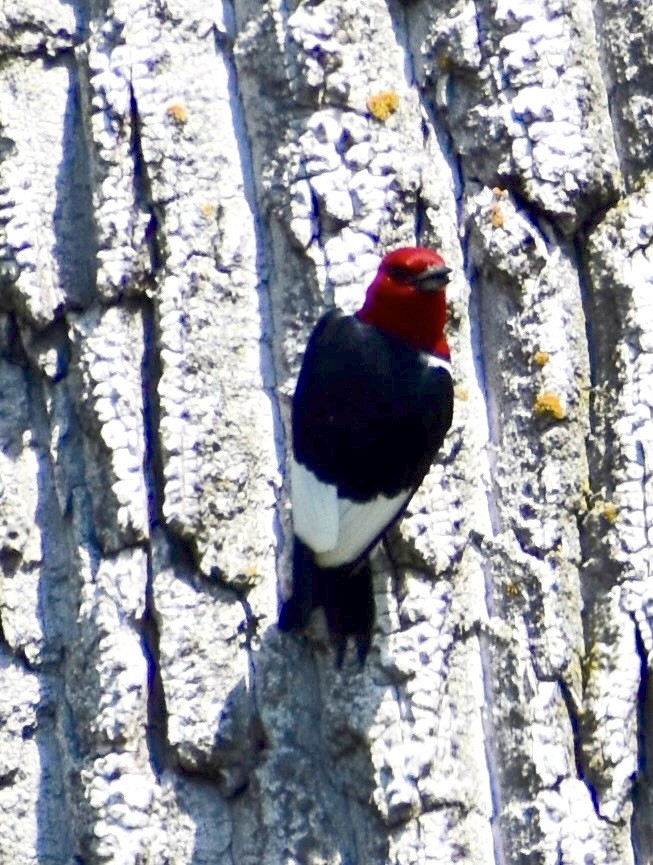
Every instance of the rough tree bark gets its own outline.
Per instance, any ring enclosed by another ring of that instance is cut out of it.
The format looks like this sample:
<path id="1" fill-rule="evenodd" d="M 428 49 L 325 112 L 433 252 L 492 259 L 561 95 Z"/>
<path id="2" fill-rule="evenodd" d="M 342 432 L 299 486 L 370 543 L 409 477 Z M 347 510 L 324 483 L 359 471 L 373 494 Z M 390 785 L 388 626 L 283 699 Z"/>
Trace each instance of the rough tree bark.
<path id="1" fill-rule="evenodd" d="M 0 863 L 95 864 L 428 865 L 580 865 L 653 861 L 650 676 L 653 648 L 653 245 L 653 6 L 643 0 L 0 0 Z M 279 635 L 275 627 L 279 594 L 288 591 L 289 514 L 285 478 L 288 401 L 307 334 L 325 305 L 356 306 L 383 250 L 415 242 L 440 248 L 453 269 L 450 324 L 457 397 L 455 423 L 440 457 L 391 542 L 393 565 L 381 552 L 374 558 L 378 621 L 368 665 L 361 672 L 353 657 L 337 672 L 319 619 L 306 638 Z"/>

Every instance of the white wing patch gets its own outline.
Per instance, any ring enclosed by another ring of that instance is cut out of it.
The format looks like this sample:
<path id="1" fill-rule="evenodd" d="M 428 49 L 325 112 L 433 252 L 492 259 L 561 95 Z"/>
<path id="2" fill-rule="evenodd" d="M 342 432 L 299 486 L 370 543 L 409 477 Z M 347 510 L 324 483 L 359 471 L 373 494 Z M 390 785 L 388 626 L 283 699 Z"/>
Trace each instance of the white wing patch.
<path id="1" fill-rule="evenodd" d="M 293 459 L 291 465 L 292 504 L 295 534 L 316 554 L 316 563 L 322 567 L 334 567 L 355 561 L 395 518 L 410 497 L 411 490 L 401 492 L 396 496 L 390 498 L 380 495 L 367 502 L 355 502 L 345 498 L 339 500 L 336 486 L 323 483 L 308 469 Z"/>
<path id="2" fill-rule="evenodd" d="M 336 486 L 321 482 L 314 473 L 301 464 L 297 463 L 293 456 L 291 460 L 291 495 L 293 514 L 294 532 L 314 553 L 321 553 L 332 549 L 337 545 L 339 520 L 339 512 Z"/>
<path id="3" fill-rule="evenodd" d="M 397 496 L 390 498 L 380 495 L 368 502 L 356 502 L 346 499 L 339 499 L 339 528 L 337 544 L 333 549 L 316 555 L 316 561 L 322 567 L 333 567 L 354 561 L 358 558 L 395 518 L 410 496 L 410 491 L 403 491 Z"/>

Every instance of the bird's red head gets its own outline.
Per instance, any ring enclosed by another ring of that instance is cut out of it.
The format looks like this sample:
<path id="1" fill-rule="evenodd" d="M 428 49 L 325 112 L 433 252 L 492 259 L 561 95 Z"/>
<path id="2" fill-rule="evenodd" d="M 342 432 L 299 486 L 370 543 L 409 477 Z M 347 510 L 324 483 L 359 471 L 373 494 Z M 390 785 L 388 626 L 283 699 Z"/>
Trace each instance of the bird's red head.
<path id="1" fill-rule="evenodd" d="M 374 280 L 368 288 L 364 304 L 357 314 L 359 319 L 401 338 L 419 350 L 430 352 L 444 358 L 449 358 L 449 350 L 444 333 L 446 321 L 446 307 L 445 288 L 449 280 L 450 269 L 438 253 L 425 247 L 406 247 L 395 250 L 384 257 Z"/>

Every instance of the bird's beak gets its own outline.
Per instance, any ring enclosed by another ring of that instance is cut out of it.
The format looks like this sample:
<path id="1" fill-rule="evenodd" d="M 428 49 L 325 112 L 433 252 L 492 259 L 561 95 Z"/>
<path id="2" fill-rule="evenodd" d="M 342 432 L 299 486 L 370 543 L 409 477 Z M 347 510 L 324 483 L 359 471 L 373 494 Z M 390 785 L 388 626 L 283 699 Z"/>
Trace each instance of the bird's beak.
<path id="1" fill-rule="evenodd" d="M 423 271 L 414 278 L 413 283 L 417 289 L 427 291 L 436 291 L 444 289 L 449 282 L 452 269 L 445 266 L 434 266 Z"/>

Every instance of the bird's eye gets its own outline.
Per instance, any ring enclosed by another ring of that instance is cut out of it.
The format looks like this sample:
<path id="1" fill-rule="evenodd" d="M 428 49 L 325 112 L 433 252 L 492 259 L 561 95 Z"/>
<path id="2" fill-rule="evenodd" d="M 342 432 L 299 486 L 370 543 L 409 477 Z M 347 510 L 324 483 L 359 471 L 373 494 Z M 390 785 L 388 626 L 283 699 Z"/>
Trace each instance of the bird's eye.
<path id="1" fill-rule="evenodd" d="M 415 276 L 412 272 L 407 269 L 396 266 L 389 266 L 387 270 L 388 275 L 398 282 L 409 283 L 414 280 Z"/>

